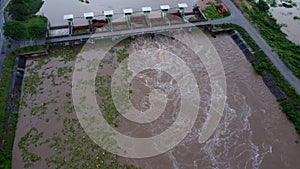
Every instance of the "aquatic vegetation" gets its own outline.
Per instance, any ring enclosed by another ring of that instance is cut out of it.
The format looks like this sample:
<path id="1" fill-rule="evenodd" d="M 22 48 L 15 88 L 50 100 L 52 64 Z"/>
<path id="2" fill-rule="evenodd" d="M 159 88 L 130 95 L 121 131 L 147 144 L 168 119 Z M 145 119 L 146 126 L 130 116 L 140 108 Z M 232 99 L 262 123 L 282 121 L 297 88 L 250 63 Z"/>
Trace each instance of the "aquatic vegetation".
<path id="1" fill-rule="evenodd" d="M 22 152 L 22 159 L 24 164 L 24 168 L 34 167 L 34 164 L 40 160 L 45 161 L 46 165 L 51 168 L 85 168 L 89 169 L 100 168 L 121 168 L 130 169 L 135 167 L 131 165 L 125 165 L 118 162 L 118 156 L 110 153 L 104 150 L 90 139 L 85 133 L 76 117 L 75 110 L 72 101 L 71 85 L 72 79 L 71 80 L 75 59 L 83 46 L 77 46 L 66 48 L 53 46 L 49 52 L 48 55 L 28 61 L 26 69 L 27 73 L 24 80 L 23 94 L 23 98 L 29 98 L 22 101 L 22 111 L 33 119 L 37 120 L 37 126 L 45 124 L 50 125 L 54 123 L 63 127 L 49 131 L 40 132 L 33 128 L 23 136 L 19 142 L 19 147 Z M 96 78 L 96 91 L 103 100 L 101 104 L 103 110 L 105 119 L 113 126 L 118 126 L 117 118 L 119 114 L 112 101 L 110 90 L 111 76 L 107 74 Z M 121 61 L 128 56 L 127 49 L 130 44 L 130 40 L 126 40 L 117 45 L 118 46 L 110 51 L 115 54 L 105 58 L 98 69 L 100 72 L 104 66 L 108 66 L 112 67 L 118 60 Z M 55 152 L 54 153 L 44 154 L 42 152 L 36 151 L 41 147 L 47 147 Z M 94 62 L 90 62 L 88 69 L 99 66 Z M 99 135 L 106 139 L 107 132 L 100 132 Z M 89 84 L 91 82 L 88 81 L 83 83 Z M 117 147 L 116 143 L 111 144 Z M 49 98 L 44 100 L 44 96 Z M 51 66 L 55 63 L 55 67 Z"/>
<path id="2" fill-rule="evenodd" d="M 293 19 L 296 20 L 300 20 L 300 16 L 294 16 Z"/>
<path id="3" fill-rule="evenodd" d="M 30 147 L 33 146 L 37 147 L 37 144 L 39 140 L 43 137 L 43 132 L 39 132 L 36 128 L 32 128 L 23 136 L 18 144 L 18 147 L 21 149 L 22 153 L 22 159 L 24 163 L 24 168 L 29 168 L 33 167 L 34 163 L 41 160 L 41 156 L 38 155 L 34 153 L 30 150 Z"/>
<path id="4" fill-rule="evenodd" d="M 116 108 L 112 99 L 111 90 L 111 84 L 112 78 L 111 80 L 111 75 L 104 75 L 100 76 L 100 75 L 96 77 L 95 83 L 96 89 L 96 93 L 100 96 L 100 100 L 98 101 L 102 104 L 100 104 L 100 108 L 102 109 L 104 118 L 106 119 L 109 124 L 116 126 L 118 126 L 118 123 L 117 118 L 120 114 Z M 130 43 L 130 39 L 128 38 L 115 45 L 119 48 L 117 49 L 114 48 L 110 49 L 110 55 L 105 57 L 101 62 L 101 64 L 105 64 L 114 65 L 114 60 L 116 59 L 118 63 L 121 63 L 124 59 L 128 58 L 129 54 L 128 55 L 127 50 L 129 47 Z M 103 70 L 103 67 L 98 70 L 99 71 Z"/>

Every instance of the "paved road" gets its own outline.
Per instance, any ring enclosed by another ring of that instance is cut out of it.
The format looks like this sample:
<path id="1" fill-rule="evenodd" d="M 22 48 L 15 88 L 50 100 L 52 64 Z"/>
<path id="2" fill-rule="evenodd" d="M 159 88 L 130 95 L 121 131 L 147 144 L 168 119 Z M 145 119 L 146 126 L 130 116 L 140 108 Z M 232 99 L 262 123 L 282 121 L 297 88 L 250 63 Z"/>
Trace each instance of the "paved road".
<path id="1" fill-rule="evenodd" d="M 231 23 L 236 24 L 244 28 L 252 38 L 268 57 L 271 61 L 277 68 L 284 77 L 295 89 L 298 94 L 300 94 L 300 81 L 280 58 L 277 53 L 275 53 L 262 37 L 258 31 L 250 24 L 242 14 L 240 10 L 235 6 L 231 0 L 222 0 L 227 7 L 228 7 L 231 12 L 232 15 L 226 19 L 213 22 L 211 23 L 214 24 L 220 22 L 222 23 L 227 22 Z"/>
<path id="2" fill-rule="evenodd" d="M 259 32 L 248 22 L 242 14 L 240 10 L 235 6 L 231 0 L 221 0 L 224 2 L 231 12 L 231 16 L 221 19 L 208 21 L 206 22 L 196 23 L 195 25 L 215 24 L 232 23 L 240 26 L 244 28 L 252 38 L 263 51 L 268 56 L 270 60 L 277 68 L 283 76 L 295 89 L 298 94 L 300 94 L 300 81 L 287 66 L 280 58 L 272 49 L 261 36 Z M 163 26 L 134 30 L 129 30 L 114 32 L 101 33 L 93 35 L 95 37 L 100 37 L 105 38 L 103 37 L 126 35 L 137 34 L 143 32 L 156 32 L 162 29 L 168 30 L 173 28 L 174 29 L 178 28 L 179 25 L 171 25 L 169 26 Z M 61 39 L 62 41 L 73 40 L 80 38 L 78 37 L 66 37 Z M 185 24 L 187 25 L 182 24 L 180 27 L 188 27 L 191 25 Z M 85 35 L 81 38 L 89 38 L 91 35 Z M 54 39 L 47 41 L 50 43 L 57 41 Z"/>
<path id="3" fill-rule="evenodd" d="M 204 22 L 198 23 L 196 25 L 216 24 L 231 23 L 238 25 L 244 28 L 252 38 L 263 51 L 268 56 L 271 61 L 277 68 L 284 77 L 295 89 L 298 94 L 300 94 L 300 81 L 280 58 L 272 49 L 261 36 L 259 32 L 255 29 L 253 27 L 244 17 L 239 9 L 235 6 L 231 0 L 222 0 L 226 5 L 231 12 L 231 16 L 221 19 Z M 166 30 L 173 29 L 177 29 L 178 25 L 169 25 L 171 26 L 166 26 L 147 28 L 136 30 L 129 30 L 114 32 L 110 32 L 92 35 L 95 37 L 102 38 L 110 36 L 115 36 L 135 34 L 139 34 L 142 32 L 146 33 L 147 32 L 157 32 L 164 29 Z M 85 39 L 90 37 L 90 35 L 85 35 L 81 37 L 75 36 L 70 37 L 66 37 L 59 39 L 52 39 L 47 41 L 47 43 L 50 43 L 58 41 L 62 41 L 75 40 L 81 38 Z M 186 25 L 182 24 L 180 27 L 191 27 L 187 23 Z M 1 15 L 0 24 L 2 24 L 3 20 Z M 1 72 L 1 59 L 0 61 L 0 74 Z M 1 38 L 2 40 L 2 35 Z"/>

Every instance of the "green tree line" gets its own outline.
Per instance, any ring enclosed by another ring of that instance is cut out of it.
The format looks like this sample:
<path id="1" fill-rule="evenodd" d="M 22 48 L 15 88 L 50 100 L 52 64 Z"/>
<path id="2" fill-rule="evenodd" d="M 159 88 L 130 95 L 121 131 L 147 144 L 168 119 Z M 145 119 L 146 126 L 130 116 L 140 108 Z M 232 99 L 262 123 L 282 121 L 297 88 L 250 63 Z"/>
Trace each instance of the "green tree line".
<path id="1" fill-rule="evenodd" d="M 6 21 L 3 27 L 4 33 L 5 36 L 16 40 L 21 40 L 40 39 L 44 38 L 46 34 L 47 28 L 47 18 L 42 16 L 37 16 L 35 15 L 43 4 L 43 0 L 11 0 L 6 10 L 12 18 L 13 20 Z"/>

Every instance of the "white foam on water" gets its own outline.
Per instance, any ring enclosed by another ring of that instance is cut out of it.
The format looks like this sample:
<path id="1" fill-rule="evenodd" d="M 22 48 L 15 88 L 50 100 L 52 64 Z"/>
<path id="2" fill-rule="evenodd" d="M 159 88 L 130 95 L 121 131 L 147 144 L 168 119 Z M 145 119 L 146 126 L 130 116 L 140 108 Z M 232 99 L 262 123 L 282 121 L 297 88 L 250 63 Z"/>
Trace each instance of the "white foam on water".
<path id="1" fill-rule="evenodd" d="M 220 123 L 212 138 L 209 139 L 201 149 L 200 151 L 207 155 L 207 159 L 210 163 L 211 167 L 223 169 L 224 168 L 251 168 L 255 169 L 259 168 L 266 154 L 272 153 L 272 146 L 264 144 L 260 145 L 256 145 L 253 140 L 253 131 L 251 131 L 251 125 L 249 119 L 252 113 L 251 109 L 247 103 L 245 96 L 240 94 L 238 90 L 237 86 L 235 86 L 237 92 L 234 99 L 235 106 L 240 105 L 239 110 L 231 108 L 233 107 L 227 103 L 224 111 L 223 118 Z"/>
<path id="2" fill-rule="evenodd" d="M 174 169 L 179 169 L 179 166 L 177 161 L 173 154 L 172 150 L 167 153 L 172 162 L 172 163 Z"/>

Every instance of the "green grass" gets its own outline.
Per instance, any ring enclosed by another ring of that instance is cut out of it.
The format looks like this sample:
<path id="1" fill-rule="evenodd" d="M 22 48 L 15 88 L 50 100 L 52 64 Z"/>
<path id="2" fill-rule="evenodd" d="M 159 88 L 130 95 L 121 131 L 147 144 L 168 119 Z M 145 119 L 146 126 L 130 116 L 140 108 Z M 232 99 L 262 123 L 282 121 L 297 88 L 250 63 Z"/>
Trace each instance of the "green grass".
<path id="1" fill-rule="evenodd" d="M 281 31 L 281 26 L 277 24 L 275 19 L 268 15 L 269 14 L 265 11 L 260 11 L 254 1 L 250 1 L 253 2 L 250 4 L 254 7 L 251 9 L 249 9 L 245 6 L 243 6 L 243 10 L 247 13 L 251 20 L 253 20 L 259 29 L 259 31 L 262 36 L 266 41 L 276 52 L 281 58 L 288 66 L 299 79 L 300 79 L 300 45 L 297 45 L 287 39 L 285 34 Z"/>
<path id="2" fill-rule="evenodd" d="M 23 22 L 28 28 L 30 25 L 39 24 L 45 24 L 43 25 L 47 26 L 47 18 L 42 16 L 33 16 L 31 17 L 30 17 L 23 21 L 25 22 Z"/>
<path id="3" fill-rule="evenodd" d="M 8 115 L 7 106 L 9 95 L 9 91 L 10 81 L 12 74 L 14 63 L 16 56 L 25 53 L 45 50 L 45 46 L 44 45 L 41 45 L 37 46 L 29 47 L 17 49 L 16 51 L 10 53 L 7 57 L 3 68 L 2 75 L 0 81 L 0 111 L 1 109 L 0 118 L 0 125 L 1 127 L 0 132 L 0 136 L 1 140 L 4 139 L 4 148 L 0 153 L 0 168 L 10 168 L 11 166 L 11 156 L 14 140 L 15 132 L 18 116 L 18 111 L 16 110 L 12 112 L 10 112 L 10 115 L 8 121 L 8 129 L 6 135 L 4 136 L 3 126 L 7 115 Z"/>
<path id="4" fill-rule="evenodd" d="M 214 7 L 213 6 L 209 6 L 203 10 L 203 12 L 206 16 L 207 18 L 211 20 L 216 19 L 223 18 L 229 16 L 230 16 L 230 12 L 226 13 L 222 13 L 222 14 L 217 13 Z"/>
<path id="5" fill-rule="evenodd" d="M 236 29 L 251 48 L 254 52 L 254 56 L 258 59 L 258 62 L 256 62 L 252 63 L 253 66 L 257 73 L 263 76 L 269 73 L 271 74 L 279 87 L 286 93 L 287 97 L 288 98 L 283 98 L 277 97 L 277 99 L 280 104 L 282 108 L 282 110 L 287 116 L 289 120 L 293 123 L 298 134 L 300 134 L 300 96 L 296 93 L 294 89 L 284 78 L 277 69 L 271 62 L 265 54 L 254 41 L 247 33 L 244 29 L 236 25 L 228 24 L 222 24 L 224 25 L 219 25 L 223 28 L 232 28 Z"/>
<path id="6" fill-rule="evenodd" d="M 0 99 L 0 111 L 1 109 L 0 118 L 0 124 L 1 128 L 0 130 L 0 134 L 1 142 L 3 138 L 4 140 L 4 148 L 0 153 L 0 168 L 10 168 L 11 164 L 11 157 L 13 142 L 14 133 L 15 131 L 13 129 L 8 131 L 7 135 L 4 138 L 3 127 L 8 111 L 7 113 L 7 106 L 9 95 L 9 90 L 10 80 L 12 73 L 13 68 L 16 55 L 12 54 L 9 54 L 5 61 L 4 67 L 3 68 L 2 75 L 0 81 L 0 94 L 1 92 Z M 10 124 L 13 125 L 14 127 L 14 124 Z M 13 120 L 13 119 L 14 118 L 10 119 Z"/>
<path id="7" fill-rule="evenodd" d="M 19 55 L 27 54 L 28 53 L 41 52 L 46 50 L 46 45 L 35 45 L 37 46 L 32 46 L 21 48 L 18 49 L 13 52 L 14 54 Z"/>

